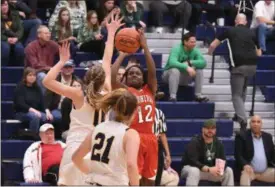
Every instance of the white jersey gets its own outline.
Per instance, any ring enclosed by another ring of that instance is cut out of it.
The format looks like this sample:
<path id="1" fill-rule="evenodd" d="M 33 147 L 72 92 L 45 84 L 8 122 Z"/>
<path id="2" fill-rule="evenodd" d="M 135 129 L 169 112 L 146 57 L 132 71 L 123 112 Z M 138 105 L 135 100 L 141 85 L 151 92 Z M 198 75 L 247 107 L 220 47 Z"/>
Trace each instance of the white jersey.
<path id="1" fill-rule="evenodd" d="M 97 183 L 101 185 L 129 185 L 129 181 L 127 169 L 126 157 L 125 152 L 123 148 L 123 139 L 126 132 L 129 127 L 122 123 L 117 122 L 113 121 L 107 121 L 102 123 L 95 127 L 94 131 L 92 135 L 91 158 L 91 164 L 90 168 L 92 168 L 92 172 L 89 176 L 87 182 L 90 183 Z"/>
<path id="2" fill-rule="evenodd" d="M 70 115 L 71 122 L 70 123 L 70 127 L 66 141 L 67 146 L 64 151 L 60 166 L 59 179 L 58 184 L 67 185 L 85 185 L 85 180 L 87 176 L 78 169 L 72 162 L 72 155 L 91 131 L 94 127 L 96 125 L 104 120 L 104 117 L 102 113 L 95 110 L 91 105 L 87 103 L 86 98 L 83 105 L 80 109 L 76 109 L 72 108 Z M 85 157 L 90 163 L 90 153 Z"/>

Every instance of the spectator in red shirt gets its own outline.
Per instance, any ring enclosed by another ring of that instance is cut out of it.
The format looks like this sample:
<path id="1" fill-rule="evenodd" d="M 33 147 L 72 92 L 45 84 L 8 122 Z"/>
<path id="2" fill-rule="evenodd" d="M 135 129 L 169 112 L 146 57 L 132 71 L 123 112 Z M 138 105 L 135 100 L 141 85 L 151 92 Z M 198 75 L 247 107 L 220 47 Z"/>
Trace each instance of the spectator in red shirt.
<path id="1" fill-rule="evenodd" d="M 31 67 L 37 70 L 37 82 L 42 91 L 43 95 L 44 94 L 46 89 L 44 87 L 42 83 L 43 80 L 46 74 L 50 68 L 54 65 L 54 61 L 56 56 L 58 53 L 58 44 L 55 42 L 51 40 L 51 33 L 48 28 L 48 27 L 42 25 L 38 28 L 37 32 L 38 36 L 37 40 L 33 41 L 34 42 L 29 43 L 25 49 L 25 66 L 30 67 Z"/>
<path id="2" fill-rule="evenodd" d="M 54 128 L 52 124 L 47 123 L 42 125 L 39 130 L 39 135 L 42 141 L 35 142 L 27 149 L 24 156 L 23 165 L 23 171 L 25 182 L 30 183 L 36 183 L 47 182 L 53 185 L 57 185 L 58 177 L 59 167 L 65 146 L 67 146 L 63 142 L 55 140 L 54 133 Z"/>

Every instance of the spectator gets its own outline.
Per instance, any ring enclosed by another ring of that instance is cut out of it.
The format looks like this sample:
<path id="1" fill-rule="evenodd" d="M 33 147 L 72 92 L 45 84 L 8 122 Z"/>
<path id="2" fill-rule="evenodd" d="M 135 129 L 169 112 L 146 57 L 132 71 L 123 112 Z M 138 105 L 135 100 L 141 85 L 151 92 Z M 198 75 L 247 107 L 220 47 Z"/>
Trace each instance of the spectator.
<path id="1" fill-rule="evenodd" d="M 122 82 L 124 74 L 125 74 L 126 70 L 124 66 L 120 66 L 119 70 L 118 71 L 117 80 L 118 82 Z"/>
<path id="2" fill-rule="evenodd" d="M 42 82 L 48 71 L 54 64 L 54 62 L 55 58 L 58 53 L 58 44 L 50 39 L 51 38 L 51 34 L 48 28 L 47 27 L 42 25 L 38 29 L 37 33 L 38 35 L 38 39 L 30 43 L 29 44 L 25 49 L 26 58 L 25 59 L 25 66 L 34 68 L 38 73 L 37 74 L 37 81 L 38 85 L 41 89 L 44 96 L 45 90 L 45 89 L 42 83 Z"/>
<path id="3" fill-rule="evenodd" d="M 97 14 L 95 11 L 88 11 L 86 22 L 83 28 L 79 31 L 77 39 L 79 49 L 81 50 L 79 51 L 90 52 L 95 52 L 100 59 L 104 58 L 103 57 L 105 47 L 105 43 L 103 40 L 103 36 L 101 33 L 101 29 L 99 25 Z"/>
<path id="4" fill-rule="evenodd" d="M 62 123 L 61 123 L 62 125 L 61 127 L 62 137 L 65 141 L 66 140 L 68 131 L 69 129 L 70 119 L 70 115 L 72 108 L 72 100 L 68 98 L 64 98 L 62 101 L 61 105 Z M 76 78 L 73 82 L 72 87 L 79 88 L 83 90 L 83 82 L 78 78 Z"/>
<path id="5" fill-rule="evenodd" d="M 177 186 L 179 182 L 179 177 L 177 172 L 175 171 L 170 167 L 171 163 L 171 159 L 169 147 L 166 135 L 167 129 L 165 116 L 161 110 L 156 108 L 156 113 L 154 125 L 154 132 L 155 134 L 158 138 L 158 148 L 159 153 L 158 158 L 158 169 L 156 178 L 155 183 L 156 186 Z M 165 156 L 164 158 L 164 154 L 165 152 Z"/>
<path id="6" fill-rule="evenodd" d="M 169 100 L 173 101 L 177 101 L 177 91 L 179 85 L 187 85 L 195 79 L 195 100 L 201 102 L 210 100 L 206 97 L 203 97 L 201 93 L 202 91 L 202 86 L 204 78 L 202 69 L 206 66 L 206 62 L 200 51 L 196 47 L 196 38 L 192 33 L 188 33 L 183 36 L 182 43 L 172 48 L 169 56 L 168 61 L 164 69 L 163 78 L 164 81 L 169 84 L 170 99 Z"/>
<path id="7" fill-rule="evenodd" d="M 70 14 L 69 10 L 65 7 L 64 7 L 60 9 L 57 20 L 56 24 L 53 26 L 51 31 L 52 37 L 54 40 L 60 44 L 61 44 L 66 41 L 70 41 L 70 51 L 71 57 L 72 59 L 75 55 L 77 50 L 76 47 L 76 39 L 73 35 L 73 29 L 71 26 L 71 21 Z"/>
<path id="8" fill-rule="evenodd" d="M 275 150 L 271 134 L 262 131 L 262 121 L 261 117 L 256 115 L 251 118 L 250 125 L 250 130 L 246 130 L 245 132 L 242 132 L 235 137 L 235 156 L 236 164 L 237 168 L 241 174 L 240 185 L 247 186 L 251 186 L 251 181 L 256 180 L 275 183 Z"/>
<path id="9" fill-rule="evenodd" d="M 64 1 L 59 1 L 55 8 L 55 9 L 49 21 L 49 28 L 52 30 L 58 18 L 59 13 L 61 8 L 66 7 L 69 11 L 70 15 L 71 25 L 73 29 L 73 36 L 75 36 L 76 37 L 79 31 L 83 26 L 84 20 L 85 20 L 87 11 L 86 10 L 86 5 L 85 1 L 71 0 L 62 0 Z"/>
<path id="10" fill-rule="evenodd" d="M 97 10 L 99 8 L 100 4 L 100 0 L 85 0 L 87 7 L 88 12 L 90 10 Z"/>
<path id="11" fill-rule="evenodd" d="M 45 111 L 43 97 L 40 89 L 36 84 L 36 72 L 33 68 L 29 68 L 29 67 L 24 70 L 23 77 L 22 81 L 18 84 L 15 90 L 14 101 L 14 107 L 16 114 L 16 119 L 17 119 L 23 122 L 27 122 L 29 125 L 30 130 L 37 133 L 40 126 L 40 123 L 44 123 L 47 121 L 46 114 L 43 112 Z"/>
<path id="12" fill-rule="evenodd" d="M 255 6 L 254 9 L 253 17 L 252 21 L 251 28 L 256 28 L 258 33 L 258 39 L 261 50 L 262 48 L 263 53 L 266 53 L 267 49 L 266 48 L 266 39 L 270 37 L 275 35 L 275 2 L 271 0 L 265 0 L 263 1 L 258 1 Z"/>
<path id="13" fill-rule="evenodd" d="M 52 124 L 46 123 L 40 127 L 39 131 L 39 135 L 42 140 L 32 143 L 25 153 L 23 163 L 23 173 L 25 182 L 30 183 L 36 183 L 47 182 L 53 185 L 57 185 L 58 177 L 59 167 L 63 153 L 66 144 L 60 141 L 56 141 L 54 135 L 54 128 Z"/>
<path id="14" fill-rule="evenodd" d="M 221 181 L 223 186 L 234 186 L 234 177 L 232 169 L 225 164 L 224 171 L 220 170 L 216 164 L 216 159 L 221 159 L 227 161 L 224 152 L 224 148 L 222 142 L 216 138 L 216 124 L 215 120 L 207 120 L 204 124 L 202 130 L 202 135 L 195 136 L 188 145 L 183 157 L 183 164 L 184 166 L 182 170 L 181 176 L 186 179 L 186 186 L 197 186 L 200 180 L 205 180 L 212 181 L 216 182 Z"/>
<path id="15" fill-rule="evenodd" d="M 107 18 L 109 17 L 111 12 L 115 9 L 116 10 L 120 9 L 114 4 L 116 2 L 113 0 L 101 0 L 100 3 L 99 9 L 97 11 L 98 15 L 98 19 L 99 23 L 102 27 L 105 27 L 106 21 L 106 20 L 110 20 Z"/>
<path id="16" fill-rule="evenodd" d="M 241 130 L 245 130 L 247 126 L 247 119 L 245 107 L 246 93 L 247 88 L 248 84 L 250 78 L 254 76 L 256 72 L 257 56 L 261 56 L 261 51 L 259 48 L 255 33 L 246 27 L 247 22 L 245 14 L 238 14 L 235 21 L 236 25 L 235 27 L 229 29 L 223 33 L 216 39 L 211 43 L 209 50 L 209 54 L 212 54 L 216 47 L 223 41 L 227 39 L 229 40 L 230 68 L 231 77 L 230 80 L 233 106 L 235 110 L 235 116 L 232 120 L 239 122 L 241 127 Z"/>
<path id="17" fill-rule="evenodd" d="M 16 65 L 22 66 L 24 63 L 23 58 L 24 60 L 24 48 L 21 42 L 19 41 L 22 39 L 23 33 L 23 27 L 20 19 L 17 12 L 11 10 L 10 8 L 7 0 L 2 0 L 1 3 L 1 51 L 2 55 L 1 59 L 2 63 L 2 66 L 11 65 L 11 64 Z"/>
<path id="18" fill-rule="evenodd" d="M 9 0 L 10 6 L 10 7 L 18 12 L 23 23 L 24 33 L 23 42 L 24 40 L 24 46 L 27 46 L 27 44 L 36 39 L 37 34 L 37 30 L 38 28 L 41 24 L 42 23 L 40 19 L 30 17 L 32 10 L 22 1 L 13 0 Z"/>
<path id="19" fill-rule="evenodd" d="M 192 31 L 196 31 L 195 30 L 196 25 L 200 24 L 200 21 L 203 10 L 207 12 L 207 18 L 210 22 L 211 23 L 216 23 L 216 20 L 219 18 L 224 18 L 224 11 L 223 7 L 219 5 L 219 0 L 188 0 L 191 2 L 192 8 L 192 14 L 191 18 L 192 22 Z"/>
<path id="20" fill-rule="evenodd" d="M 38 8 L 49 9 L 54 9 L 56 5 L 56 0 L 22 0 L 30 7 L 31 11 L 30 18 L 35 19 L 33 18 L 37 18 L 36 11 L 37 13 Z"/>
<path id="21" fill-rule="evenodd" d="M 226 25 L 233 26 L 235 25 L 235 19 L 238 13 L 238 5 L 239 7 L 238 1 L 233 0 L 229 0 L 225 1 L 218 0 L 216 1 L 218 6 L 220 6 L 221 9 L 222 7 L 224 11 L 224 15 L 226 15 Z M 249 13 L 247 12 L 249 11 L 245 12 L 245 13 Z"/>
<path id="22" fill-rule="evenodd" d="M 121 13 L 123 17 L 124 15 L 124 20 L 126 28 L 127 27 L 132 27 L 137 28 L 141 27 L 145 28 L 146 26 L 146 24 L 142 21 L 143 13 L 143 8 L 142 4 L 139 3 L 134 0 L 125 0 L 121 5 Z"/>
<path id="23" fill-rule="evenodd" d="M 162 0 L 158 0 L 156 1 L 152 1 L 150 5 L 150 10 L 152 13 L 152 26 L 157 27 L 156 30 L 157 33 L 162 33 L 163 31 L 163 17 L 164 13 L 170 12 L 171 16 L 172 14 L 176 20 L 174 25 L 172 29 L 178 29 L 176 30 L 182 32 L 182 30 L 186 29 L 189 23 L 189 20 L 191 16 L 192 11 L 192 7 L 190 3 L 185 0 L 168 1 Z M 184 31 L 187 32 L 189 31 Z"/>
<path id="24" fill-rule="evenodd" d="M 61 131 L 60 126 L 62 121 L 61 108 L 61 104 L 64 98 L 65 97 L 48 90 L 47 89 L 45 96 L 45 103 L 46 113 L 47 119 L 53 123 L 54 123 L 56 131 L 56 137 L 59 138 L 61 134 Z M 68 61 L 64 66 L 60 74 L 57 78 L 57 80 L 63 84 L 71 86 L 73 83 L 77 78 L 74 74 L 74 64 L 72 61 Z"/>

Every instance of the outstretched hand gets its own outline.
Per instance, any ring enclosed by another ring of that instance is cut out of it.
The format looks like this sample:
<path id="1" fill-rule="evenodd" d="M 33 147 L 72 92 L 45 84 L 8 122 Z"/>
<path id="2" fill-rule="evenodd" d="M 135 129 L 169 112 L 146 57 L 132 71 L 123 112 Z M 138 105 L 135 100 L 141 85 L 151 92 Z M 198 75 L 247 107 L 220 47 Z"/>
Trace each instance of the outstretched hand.
<path id="1" fill-rule="evenodd" d="M 70 58 L 70 42 L 66 41 L 67 42 L 63 42 L 61 46 L 59 46 L 59 53 L 60 61 L 64 63 L 66 63 Z"/>
<path id="2" fill-rule="evenodd" d="M 114 35 L 119 28 L 125 24 L 126 23 L 121 23 L 124 17 L 119 18 L 119 12 L 112 12 L 110 17 L 109 20 L 106 21 L 106 25 L 108 32 L 108 34 L 112 34 Z"/>

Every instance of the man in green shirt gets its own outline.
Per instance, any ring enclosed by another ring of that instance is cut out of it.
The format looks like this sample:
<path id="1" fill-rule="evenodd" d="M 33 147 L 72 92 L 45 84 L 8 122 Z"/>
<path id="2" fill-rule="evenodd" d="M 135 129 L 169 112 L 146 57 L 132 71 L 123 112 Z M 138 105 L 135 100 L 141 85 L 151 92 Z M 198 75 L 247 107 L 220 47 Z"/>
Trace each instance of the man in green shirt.
<path id="1" fill-rule="evenodd" d="M 187 85 L 191 83 L 195 80 L 195 100 L 201 102 L 206 102 L 209 100 L 207 97 L 203 97 L 201 93 L 202 89 L 203 79 L 204 81 L 203 73 L 203 69 L 206 65 L 206 62 L 200 51 L 196 47 L 196 38 L 192 33 L 188 33 L 183 36 L 182 43 L 172 48 L 169 57 L 168 61 L 164 69 L 163 78 L 164 82 L 169 83 L 170 101 L 177 101 L 177 93 L 179 85 Z"/>

